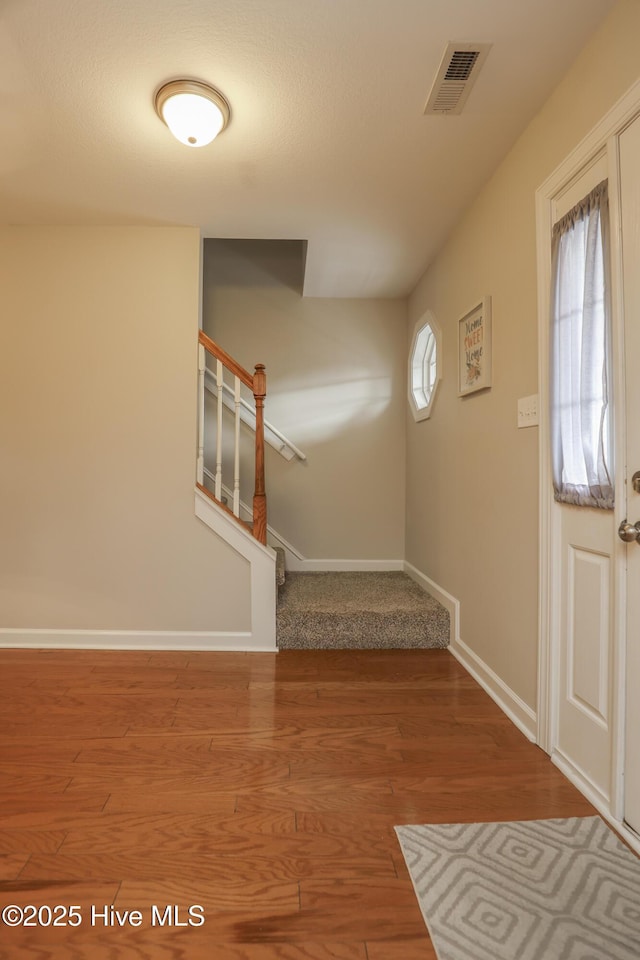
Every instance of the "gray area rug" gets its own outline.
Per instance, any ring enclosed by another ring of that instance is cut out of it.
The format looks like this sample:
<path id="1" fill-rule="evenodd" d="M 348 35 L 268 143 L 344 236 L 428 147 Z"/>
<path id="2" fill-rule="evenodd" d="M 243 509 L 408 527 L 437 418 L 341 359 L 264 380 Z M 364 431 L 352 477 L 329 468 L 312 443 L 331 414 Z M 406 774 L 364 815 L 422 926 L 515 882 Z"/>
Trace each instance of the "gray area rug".
<path id="1" fill-rule="evenodd" d="M 424 918 L 439 960 L 638 960 L 640 956 L 640 860 L 622 844 L 599 817 L 499 823 L 401 826 L 396 830 Z"/>
<path id="2" fill-rule="evenodd" d="M 446 609 L 403 572 L 353 572 L 289 573 L 280 592 L 277 611 L 277 641 L 279 649 L 338 649 L 443 648 L 449 644 L 449 615 Z"/>

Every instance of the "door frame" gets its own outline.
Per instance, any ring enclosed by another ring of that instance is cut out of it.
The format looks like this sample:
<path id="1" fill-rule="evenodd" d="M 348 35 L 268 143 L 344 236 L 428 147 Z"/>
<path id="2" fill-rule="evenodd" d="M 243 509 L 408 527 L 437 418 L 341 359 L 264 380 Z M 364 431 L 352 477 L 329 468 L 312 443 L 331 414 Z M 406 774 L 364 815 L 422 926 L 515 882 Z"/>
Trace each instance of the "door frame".
<path id="1" fill-rule="evenodd" d="M 640 852 L 638 838 L 623 825 L 623 765 L 624 761 L 626 552 L 617 548 L 614 564 L 615 589 L 613 618 L 612 681 L 612 762 L 610 803 L 604 804 L 601 797 L 575 769 L 568 768 L 554 753 L 557 738 L 560 637 L 560 592 L 557 585 L 561 559 L 559 529 L 560 509 L 553 499 L 551 477 L 549 397 L 549 310 L 551 269 L 552 200 L 603 154 L 607 155 L 610 205 L 612 308 L 616 469 L 614 522 L 616 526 L 624 516 L 625 500 L 624 352 L 618 138 L 623 129 L 640 114 L 640 79 L 624 95 L 536 191 L 538 306 L 539 448 L 539 598 L 538 655 L 537 742 L 608 821 Z"/>

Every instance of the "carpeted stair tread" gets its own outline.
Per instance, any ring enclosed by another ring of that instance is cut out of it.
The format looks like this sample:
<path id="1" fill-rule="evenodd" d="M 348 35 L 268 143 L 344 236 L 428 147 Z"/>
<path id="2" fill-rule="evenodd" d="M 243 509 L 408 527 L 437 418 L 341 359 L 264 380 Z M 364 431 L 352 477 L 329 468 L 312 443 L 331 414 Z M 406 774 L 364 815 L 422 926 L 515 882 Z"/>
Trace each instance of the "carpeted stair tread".
<path id="1" fill-rule="evenodd" d="M 443 648 L 449 644 L 449 612 L 403 572 L 354 572 L 330 573 L 288 573 L 285 585 L 280 593 L 277 615 L 277 642 L 280 649 L 321 649 Z"/>
<path id="2" fill-rule="evenodd" d="M 276 586 L 281 589 L 285 583 L 285 550 L 281 547 L 276 547 L 274 548 L 276 555 Z"/>

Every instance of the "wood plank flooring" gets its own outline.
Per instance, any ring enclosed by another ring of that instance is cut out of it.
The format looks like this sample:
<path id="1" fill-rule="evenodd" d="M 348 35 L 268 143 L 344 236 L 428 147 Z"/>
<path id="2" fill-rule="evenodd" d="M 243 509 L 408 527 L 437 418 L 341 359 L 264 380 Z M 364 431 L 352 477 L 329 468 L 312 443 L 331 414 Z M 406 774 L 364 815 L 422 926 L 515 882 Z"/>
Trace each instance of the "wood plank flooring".
<path id="1" fill-rule="evenodd" d="M 277 654 L 177 653 L 0 650 L 0 905 L 78 907 L 79 925 L 8 928 L 0 924 L 0 959 L 88 960 L 436 960 L 392 827 L 409 823 L 520 819 L 591 815 L 595 811 L 538 749 L 527 741 L 447 651 L 287 651 Z M 128 924 L 124 911 L 140 911 L 140 926 Z"/>

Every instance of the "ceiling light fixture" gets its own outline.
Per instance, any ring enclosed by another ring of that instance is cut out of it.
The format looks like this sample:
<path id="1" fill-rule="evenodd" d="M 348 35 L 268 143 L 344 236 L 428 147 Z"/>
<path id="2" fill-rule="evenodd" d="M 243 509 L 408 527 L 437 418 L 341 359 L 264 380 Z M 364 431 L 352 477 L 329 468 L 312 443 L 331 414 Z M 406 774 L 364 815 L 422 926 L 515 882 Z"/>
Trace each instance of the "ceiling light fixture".
<path id="1" fill-rule="evenodd" d="M 212 87 L 199 81 L 175 80 L 165 84 L 159 88 L 155 96 L 155 108 L 158 115 L 169 128 L 173 135 L 183 144 L 193 147 L 201 147 L 211 142 L 227 126 L 230 115 L 230 108 L 224 97 Z"/>

